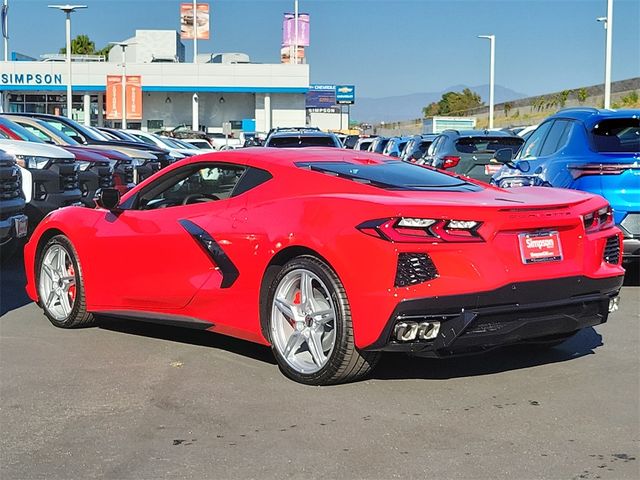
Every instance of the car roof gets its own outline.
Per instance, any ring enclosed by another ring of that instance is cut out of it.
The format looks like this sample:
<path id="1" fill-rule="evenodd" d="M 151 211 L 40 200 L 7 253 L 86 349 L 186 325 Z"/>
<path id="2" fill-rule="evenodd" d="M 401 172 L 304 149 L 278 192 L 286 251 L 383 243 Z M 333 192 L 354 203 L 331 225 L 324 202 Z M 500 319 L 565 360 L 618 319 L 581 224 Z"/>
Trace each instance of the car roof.
<path id="1" fill-rule="evenodd" d="M 442 134 L 454 135 L 460 137 L 510 137 L 512 138 L 517 136 L 511 132 L 500 131 L 492 130 L 459 130 L 447 129 L 442 132 Z"/>
<path id="2" fill-rule="evenodd" d="M 293 137 L 302 137 L 300 136 L 308 137 L 333 137 L 336 135 L 332 133 L 311 130 L 313 131 L 283 131 L 275 132 L 270 135 L 270 138 Z"/>
<path id="3" fill-rule="evenodd" d="M 591 127 L 603 120 L 610 119 L 635 117 L 640 119 L 640 109 L 632 109 L 614 110 L 600 109 L 588 107 L 582 107 L 580 108 L 569 108 L 561 110 L 550 116 L 547 120 L 559 118 L 568 118 L 582 121 L 587 127 Z"/>
<path id="4" fill-rule="evenodd" d="M 350 162 L 356 164 L 381 164 L 391 161 L 400 161 L 374 153 L 329 147 L 309 147 L 302 149 L 293 149 L 266 147 L 250 147 L 246 148 L 209 153 L 176 162 L 177 164 L 196 163 L 204 161 L 237 163 L 243 165 L 270 170 L 276 170 L 280 168 L 289 168 L 300 162 Z"/>

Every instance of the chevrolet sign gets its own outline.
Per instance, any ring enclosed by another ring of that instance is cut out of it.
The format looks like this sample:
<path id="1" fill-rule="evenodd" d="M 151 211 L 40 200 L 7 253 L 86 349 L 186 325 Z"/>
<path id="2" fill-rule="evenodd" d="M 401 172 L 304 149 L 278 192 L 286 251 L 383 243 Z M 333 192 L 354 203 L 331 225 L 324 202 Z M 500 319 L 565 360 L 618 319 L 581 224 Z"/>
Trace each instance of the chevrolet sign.
<path id="1" fill-rule="evenodd" d="M 355 85 L 337 85 L 335 90 L 336 94 L 336 102 L 339 104 L 353 104 L 355 101 Z"/>

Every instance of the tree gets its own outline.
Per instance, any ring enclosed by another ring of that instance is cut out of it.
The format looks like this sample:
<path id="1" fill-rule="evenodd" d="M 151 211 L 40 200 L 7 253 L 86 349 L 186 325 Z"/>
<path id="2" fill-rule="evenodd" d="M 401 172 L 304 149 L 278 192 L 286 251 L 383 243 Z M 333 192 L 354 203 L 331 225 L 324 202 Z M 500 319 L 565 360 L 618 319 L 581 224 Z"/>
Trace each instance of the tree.
<path id="1" fill-rule="evenodd" d="M 581 88 L 577 91 L 577 98 L 580 104 L 584 103 L 588 97 L 588 91 L 585 87 Z"/>
<path id="2" fill-rule="evenodd" d="M 439 102 L 430 104 L 422 109 L 425 117 L 440 115 L 462 116 L 472 109 L 480 107 L 484 105 L 479 95 L 466 87 L 462 92 L 448 92 L 443 94 Z"/>
<path id="3" fill-rule="evenodd" d="M 510 102 L 505 102 L 503 107 L 504 109 L 505 117 L 509 117 L 509 113 L 513 107 L 513 104 Z"/>
<path id="4" fill-rule="evenodd" d="M 86 35 L 82 34 L 77 36 L 71 40 L 71 54 L 87 55 L 95 54 L 95 43 Z M 62 54 L 66 54 L 66 47 L 62 47 L 59 52 Z"/>

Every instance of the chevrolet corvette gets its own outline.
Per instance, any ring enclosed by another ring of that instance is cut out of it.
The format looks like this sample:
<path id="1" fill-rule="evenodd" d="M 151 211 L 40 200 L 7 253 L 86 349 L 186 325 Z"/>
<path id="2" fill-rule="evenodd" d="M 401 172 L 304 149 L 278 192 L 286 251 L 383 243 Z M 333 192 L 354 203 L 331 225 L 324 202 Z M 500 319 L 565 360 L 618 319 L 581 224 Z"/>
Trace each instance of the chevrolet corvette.
<path id="1" fill-rule="evenodd" d="M 49 214 L 37 228 L 24 249 L 28 293 L 55 326 L 66 328 L 88 326 L 102 315 L 198 328 L 270 346 L 283 373 L 297 382 L 318 385 L 355 381 L 370 373 L 383 350 L 438 357 L 479 352 L 524 341 L 551 347 L 584 328 L 604 323 L 616 304 L 624 273 L 621 263 L 621 232 L 614 226 L 610 207 L 602 197 L 584 192 L 533 187 L 504 190 L 462 177 L 369 153 L 320 148 L 288 149 L 255 148 L 207 154 L 182 160 L 153 175 L 121 197 L 117 189 L 100 190 L 95 210 L 70 206 Z"/>

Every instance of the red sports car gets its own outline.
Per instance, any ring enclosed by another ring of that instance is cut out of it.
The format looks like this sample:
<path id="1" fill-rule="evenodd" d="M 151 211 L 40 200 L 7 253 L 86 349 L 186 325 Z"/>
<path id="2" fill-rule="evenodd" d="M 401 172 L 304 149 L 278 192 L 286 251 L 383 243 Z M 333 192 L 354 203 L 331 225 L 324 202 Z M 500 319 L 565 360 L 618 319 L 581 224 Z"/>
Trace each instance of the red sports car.
<path id="1" fill-rule="evenodd" d="M 25 249 L 28 295 L 40 304 L 52 324 L 66 328 L 88 325 L 99 315 L 180 324 L 270 345 L 284 374 L 306 384 L 331 384 L 359 379 L 373 369 L 381 351 L 397 351 L 430 356 L 445 356 L 473 352 L 525 341 L 549 345 L 560 342 L 584 327 L 605 323 L 622 283 L 624 270 L 620 265 L 621 232 L 613 226 L 610 208 L 603 198 L 578 191 L 532 188 L 503 190 L 427 168 L 366 153 L 332 149 L 278 149 L 258 148 L 208 154 L 181 161 L 154 175 L 121 197 L 113 188 L 101 191 L 96 209 L 69 207 L 53 212 L 38 226 Z"/>

